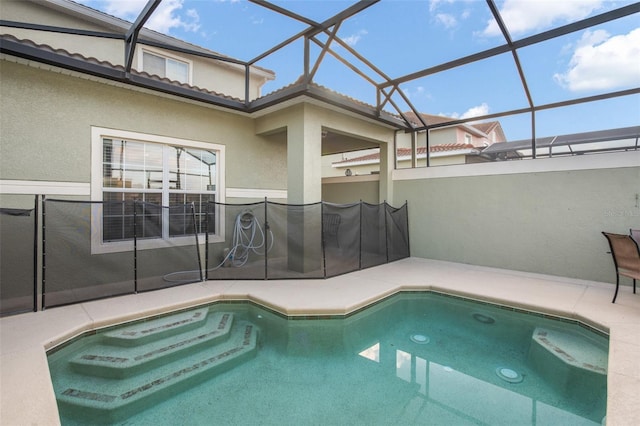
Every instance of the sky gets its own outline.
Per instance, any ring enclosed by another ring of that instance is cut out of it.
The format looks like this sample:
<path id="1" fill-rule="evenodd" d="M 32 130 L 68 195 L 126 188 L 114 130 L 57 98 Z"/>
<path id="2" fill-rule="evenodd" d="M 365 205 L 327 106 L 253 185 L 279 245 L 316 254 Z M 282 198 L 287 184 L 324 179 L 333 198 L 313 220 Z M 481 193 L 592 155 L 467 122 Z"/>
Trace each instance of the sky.
<path id="1" fill-rule="evenodd" d="M 336 34 L 389 78 L 397 78 L 504 44 L 504 39 L 484 0 L 382 0 L 344 22 Z M 526 84 L 534 104 L 542 105 L 614 91 L 640 87 L 640 13 L 518 50 L 518 58 L 523 68 Z M 164 0 L 147 23 L 147 27 L 240 60 L 249 61 L 308 27 L 304 24 L 244 0 Z M 414 107 L 421 112 L 458 118 L 468 118 L 528 107 L 528 101 L 512 55 L 508 53 L 402 84 L 401 89 Z M 496 4 L 514 41 L 635 2 L 624 0 L 497 0 Z M 536 136 L 544 136 L 640 125 L 640 94 L 610 100 L 539 112 L 536 116 Z M 376 92 L 372 85 L 328 54 L 323 60 L 313 81 L 333 90 L 371 104 L 376 104 Z M 303 44 L 298 40 L 255 64 L 276 72 L 277 79 L 263 87 L 263 95 L 295 81 L 303 73 Z M 320 22 L 352 5 L 355 1 L 331 0 L 273 0 L 274 4 Z M 75 0 L 88 6 L 129 21 L 134 21 L 148 0 Z M 509 140 L 529 138 L 531 130 L 531 115 L 499 118 Z M 332 47 L 376 82 L 383 82 L 385 78 L 334 43 Z M 397 93 L 393 98 L 403 112 L 411 109 Z M 312 43 L 311 56 L 313 61 L 320 53 L 320 47 Z M 318 38 L 323 43 L 328 38 L 321 34 Z M 397 112 L 390 104 L 386 110 Z"/>

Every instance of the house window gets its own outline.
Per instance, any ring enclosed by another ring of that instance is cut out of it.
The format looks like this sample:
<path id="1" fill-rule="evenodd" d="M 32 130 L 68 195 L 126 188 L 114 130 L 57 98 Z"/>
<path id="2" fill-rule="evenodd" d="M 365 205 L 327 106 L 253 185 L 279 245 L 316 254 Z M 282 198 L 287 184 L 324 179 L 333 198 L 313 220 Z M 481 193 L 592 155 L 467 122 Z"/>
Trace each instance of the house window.
<path id="1" fill-rule="evenodd" d="M 472 144 L 472 136 L 470 134 L 466 133 L 464 137 L 465 139 L 465 144 Z"/>
<path id="2" fill-rule="evenodd" d="M 93 252 L 105 252 L 126 250 L 134 238 L 134 230 L 139 240 L 139 248 L 150 248 L 193 243 L 193 214 L 190 205 L 194 205 L 196 229 L 200 235 L 206 231 L 206 215 L 209 202 L 225 202 L 218 194 L 224 189 L 224 147 L 220 145 L 98 128 L 93 128 L 93 145 L 92 200 L 104 202 L 96 205 L 101 211 L 94 211 L 93 220 L 101 222 L 93 224 L 92 246 Z M 209 223 L 209 231 L 216 229 L 220 224 Z"/>
<path id="3" fill-rule="evenodd" d="M 142 70 L 152 75 L 157 75 L 161 77 L 166 78 L 184 83 L 189 83 L 189 64 L 190 63 L 173 58 L 144 50 L 142 54 Z"/>

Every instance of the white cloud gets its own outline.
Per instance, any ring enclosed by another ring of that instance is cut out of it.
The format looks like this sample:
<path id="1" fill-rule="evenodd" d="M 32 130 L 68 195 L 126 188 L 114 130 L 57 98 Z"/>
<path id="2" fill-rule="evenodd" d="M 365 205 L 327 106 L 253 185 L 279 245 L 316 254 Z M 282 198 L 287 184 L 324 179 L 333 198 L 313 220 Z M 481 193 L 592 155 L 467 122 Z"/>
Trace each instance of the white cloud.
<path id="1" fill-rule="evenodd" d="M 430 12 L 432 12 L 439 8 L 441 3 L 448 3 L 450 4 L 454 2 L 454 0 L 430 0 L 430 8 L 429 6 Z"/>
<path id="2" fill-rule="evenodd" d="M 457 20 L 454 15 L 443 13 L 438 13 L 435 17 L 437 22 L 438 22 L 448 29 L 457 26 Z"/>
<path id="3" fill-rule="evenodd" d="M 439 115 L 452 118 L 459 119 L 464 119 L 482 116 L 489 114 L 490 109 L 487 103 L 483 103 L 481 104 L 470 108 L 462 114 L 456 112 L 452 113 L 440 113 Z"/>
<path id="4" fill-rule="evenodd" d="M 557 83 L 571 91 L 581 91 L 611 89 L 616 87 L 635 86 L 640 85 L 640 38 L 640 28 L 636 28 L 627 34 L 612 36 L 604 30 L 585 31 L 577 45 L 566 72 L 554 74 L 554 79 Z"/>
<path id="5" fill-rule="evenodd" d="M 511 35 L 524 33 L 533 30 L 541 30 L 556 25 L 578 20 L 586 17 L 602 6 L 602 0 L 564 0 L 560 1 L 526 0 L 506 0 L 499 11 Z M 493 17 L 481 33 L 486 36 L 494 36 L 502 34 Z"/>
<path id="6" fill-rule="evenodd" d="M 402 89 L 404 94 L 409 99 L 418 99 L 423 98 L 430 99 L 431 95 L 427 92 L 424 86 L 417 86 L 414 88 L 410 88 Z"/>
<path id="7" fill-rule="evenodd" d="M 173 29 L 180 28 L 186 31 L 195 32 L 200 28 L 199 19 L 199 15 L 195 9 L 189 9 L 180 14 L 183 7 L 184 0 L 163 0 L 146 23 L 145 26 L 161 33 L 168 33 Z M 80 2 L 104 11 L 106 13 L 132 22 L 136 19 L 147 3 L 147 0 L 106 0 L 102 1 L 82 0 Z"/>
<path id="8" fill-rule="evenodd" d="M 480 105 L 472 107 L 462 114 L 460 117 L 462 119 L 481 116 L 486 115 L 489 113 L 489 108 L 488 104 L 484 103 Z"/>
<path id="9" fill-rule="evenodd" d="M 180 28 L 186 31 L 195 32 L 200 28 L 199 21 L 199 16 L 194 9 L 188 9 L 183 17 L 179 13 L 183 6 L 183 0 L 166 0 L 161 3 L 148 21 L 146 26 L 161 33 L 168 33 L 175 28 Z"/>
<path id="10" fill-rule="evenodd" d="M 144 0 L 135 0 L 127 1 L 109 0 L 105 2 L 104 9 L 106 13 L 118 17 L 129 20 L 132 20 L 136 18 L 144 7 L 147 2 Z"/>
<path id="11" fill-rule="evenodd" d="M 342 38 L 342 39 L 346 44 L 350 46 L 354 46 L 361 40 L 362 36 L 366 35 L 369 33 L 365 30 L 359 30 L 358 32 L 354 34 L 347 37 Z"/>

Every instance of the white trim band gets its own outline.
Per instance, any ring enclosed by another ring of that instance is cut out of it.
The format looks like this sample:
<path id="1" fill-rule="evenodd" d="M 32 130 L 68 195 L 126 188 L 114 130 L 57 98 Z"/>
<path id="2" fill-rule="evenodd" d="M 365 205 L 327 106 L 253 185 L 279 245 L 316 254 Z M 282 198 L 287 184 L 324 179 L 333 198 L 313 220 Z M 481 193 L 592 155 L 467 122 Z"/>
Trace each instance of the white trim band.
<path id="1" fill-rule="evenodd" d="M 367 182 L 375 182 L 380 181 L 380 174 L 369 174 L 367 175 L 340 176 L 332 177 L 328 177 L 322 178 L 322 184 L 350 183 Z"/>
<path id="2" fill-rule="evenodd" d="M 393 171 L 392 176 L 394 181 L 434 178 L 441 178 L 514 174 L 580 170 L 603 169 L 608 169 L 630 167 L 640 167 L 640 151 L 594 154 L 520 160 L 514 160 L 497 162 L 425 167 L 410 169 L 398 169 Z"/>
<path id="3" fill-rule="evenodd" d="M 226 197 L 231 198 L 266 198 L 287 199 L 287 190 L 269 189 L 259 189 L 237 188 L 226 188 Z"/>
<path id="4" fill-rule="evenodd" d="M 90 183 L 68 182 L 42 181 L 16 180 L 0 180 L 0 193 L 5 194 L 45 195 L 65 195 L 90 196 Z"/>

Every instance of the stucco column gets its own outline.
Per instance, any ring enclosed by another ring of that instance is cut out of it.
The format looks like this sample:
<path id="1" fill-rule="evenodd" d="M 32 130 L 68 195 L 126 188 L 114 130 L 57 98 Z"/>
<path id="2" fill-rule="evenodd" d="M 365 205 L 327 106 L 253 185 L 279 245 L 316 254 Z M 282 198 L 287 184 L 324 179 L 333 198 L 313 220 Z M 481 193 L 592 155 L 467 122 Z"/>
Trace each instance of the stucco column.
<path id="1" fill-rule="evenodd" d="M 393 196 L 393 190 L 392 173 L 394 169 L 394 163 L 395 159 L 394 152 L 394 143 L 380 143 L 380 159 L 379 192 L 379 202 L 387 201 L 390 205 L 394 203 Z"/>
<path id="2" fill-rule="evenodd" d="M 306 117 L 301 118 L 290 123 L 287 130 L 288 197 L 288 204 L 307 204 L 321 201 L 321 149 L 322 137 L 320 124 L 308 123 Z"/>
<path id="3" fill-rule="evenodd" d="M 299 118 L 290 122 L 287 129 L 288 197 L 288 204 L 309 204 L 321 201 L 321 157 L 322 129 L 320 123 L 315 120 L 303 111 Z M 304 273 L 321 270 L 321 218 L 314 209 L 313 213 L 305 209 L 302 213 L 289 213 L 301 216 L 288 219 L 288 266 L 290 270 Z"/>

